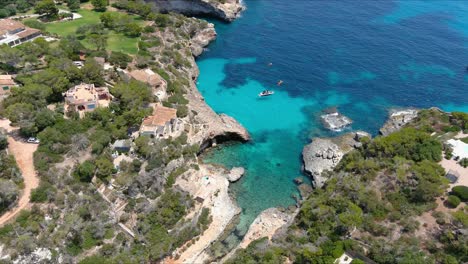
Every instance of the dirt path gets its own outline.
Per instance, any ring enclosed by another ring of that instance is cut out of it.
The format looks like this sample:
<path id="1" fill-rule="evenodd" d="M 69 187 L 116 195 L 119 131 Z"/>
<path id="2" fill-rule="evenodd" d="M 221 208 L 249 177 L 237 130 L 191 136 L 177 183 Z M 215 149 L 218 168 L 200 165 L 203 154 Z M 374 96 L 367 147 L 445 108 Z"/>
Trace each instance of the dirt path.
<path id="1" fill-rule="evenodd" d="M 18 215 L 17 214 L 22 210 L 30 207 L 30 196 L 32 189 L 36 188 L 39 184 L 39 179 L 34 168 L 33 161 L 33 154 L 36 150 L 38 146 L 37 144 L 30 144 L 15 140 L 12 136 L 8 136 L 8 144 L 9 142 L 8 150 L 15 158 L 19 168 L 21 170 L 24 181 L 24 188 L 19 199 L 17 206 L 13 208 L 9 211 L 3 214 L 0 218 L 0 226 L 1 226 Z M 17 129 L 10 126 L 8 120 L 0 120 L 0 128 L 6 129 L 8 133 Z"/>

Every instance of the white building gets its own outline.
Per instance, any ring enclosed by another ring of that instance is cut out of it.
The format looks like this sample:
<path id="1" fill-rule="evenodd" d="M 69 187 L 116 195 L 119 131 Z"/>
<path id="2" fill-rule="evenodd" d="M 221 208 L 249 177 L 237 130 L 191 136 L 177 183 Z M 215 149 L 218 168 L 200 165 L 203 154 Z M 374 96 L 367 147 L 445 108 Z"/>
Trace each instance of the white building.
<path id="1" fill-rule="evenodd" d="M 468 144 L 464 143 L 463 141 L 454 139 L 451 139 L 447 141 L 447 145 L 448 144 L 452 147 L 453 151 L 453 156 L 457 157 L 457 155 L 460 159 L 467 158 L 468 158 Z"/>
<path id="2" fill-rule="evenodd" d="M 25 25 L 18 21 L 10 19 L 0 19 L 0 45 L 6 44 L 12 47 L 19 45 L 25 42 L 30 41 L 42 35 L 40 30 L 27 27 Z"/>

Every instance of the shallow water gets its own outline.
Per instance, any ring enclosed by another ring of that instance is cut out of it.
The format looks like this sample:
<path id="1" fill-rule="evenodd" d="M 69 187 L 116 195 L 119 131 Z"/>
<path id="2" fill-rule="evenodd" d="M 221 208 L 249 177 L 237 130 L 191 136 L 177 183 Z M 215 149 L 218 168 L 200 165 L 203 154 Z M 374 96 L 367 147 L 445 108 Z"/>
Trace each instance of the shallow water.
<path id="1" fill-rule="evenodd" d="M 457 110 L 468 111 L 468 77 L 466 73 L 468 62 L 468 1 L 360 1 L 246 0 L 247 10 L 240 19 L 231 24 L 216 23 L 218 38 L 197 61 L 201 73 L 198 82 L 198 87 L 209 105 L 217 112 L 232 115 L 252 133 L 253 141 L 247 144 L 235 144 L 212 151 L 205 157 L 205 161 L 224 164 L 228 167 L 241 166 L 246 167 L 246 175 L 232 187 L 242 211 L 241 221 L 236 234 L 242 236 L 255 217 L 265 208 L 295 204 L 290 195 L 298 193 L 292 179 L 301 175 L 301 148 L 315 136 L 330 136 L 335 134 L 325 130 L 317 119 L 322 109 L 336 105 L 340 111 L 354 120 L 351 130 L 362 129 L 375 135 L 386 118 L 388 109 L 395 107 L 426 107 L 437 106 L 449 111 Z M 275 95 L 265 98 L 258 98 L 258 93 L 267 88 L 275 91 Z M 280 79 L 284 81 L 282 86 L 275 85 Z"/>

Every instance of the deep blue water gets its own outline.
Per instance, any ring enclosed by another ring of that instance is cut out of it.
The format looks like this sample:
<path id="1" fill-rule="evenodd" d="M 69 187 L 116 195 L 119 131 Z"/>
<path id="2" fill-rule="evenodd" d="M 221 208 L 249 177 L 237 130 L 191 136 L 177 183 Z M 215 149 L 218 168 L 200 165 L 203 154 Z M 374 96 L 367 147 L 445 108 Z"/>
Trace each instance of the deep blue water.
<path id="1" fill-rule="evenodd" d="M 353 130 L 362 129 L 375 134 L 386 119 L 388 108 L 405 106 L 420 107 L 437 106 L 449 111 L 456 110 L 468 110 L 468 76 L 466 72 L 468 59 L 468 1 L 379 1 L 267 0 L 246 0 L 247 9 L 241 18 L 230 24 L 216 23 L 218 38 L 199 59 L 200 74 L 198 86 L 208 103 L 215 111 L 233 116 L 251 132 L 254 141 L 245 145 L 238 144 L 218 149 L 208 154 L 205 160 L 230 166 L 244 166 L 248 172 L 241 181 L 233 185 L 238 204 L 243 208 L 242 220 L 238 228 L 241 234 L 258 213 L 267 208 L 275 206 L 287 206 L 295 203 L 290 194 L 298 193 L 292 179 L 301 175 L 301 151 L 304 144 L 309 143 L 312 136 L 330 136 L 334 134 L 324 130 L 317 118 L 321 110 L 330 106 L 337 106 L 340 111 L 354 120 Z M 267 88 L 275 90 L 277 94 L 268 98 L 258 99 L 256 94 Z M 276 82 L 281 79 L 285 83 L 280 87 L 276 87 Z"/>

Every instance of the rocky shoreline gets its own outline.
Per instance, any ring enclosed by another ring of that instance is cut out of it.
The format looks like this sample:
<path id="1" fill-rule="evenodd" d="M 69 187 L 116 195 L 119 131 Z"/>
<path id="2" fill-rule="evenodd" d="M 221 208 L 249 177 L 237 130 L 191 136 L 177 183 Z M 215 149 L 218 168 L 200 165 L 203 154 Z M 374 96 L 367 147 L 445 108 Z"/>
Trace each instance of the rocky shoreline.
<path id="1" fill-rule="evenodd" d="M 312 177 L 314 184 L 316 188 L 321 188 L 327 179 L 322 172 L 333 170 L 345 154 L 354 149 L 361 146 L 361 139 L 364 137 L 372 137 L 369 133 L 362 131 L 357 131 L 344 134 L 340 136 L 331 138 L 314 138 L 311 143 L 305 146 L 302 153 L 303 161 L 303 169 L 306 174 Z M 379 131 L 380 134 L 384 136 L 388 135 L 399 130 L 418 116 L 419 110 L 412 108 L 405 109 L 394 109 L 390 110 L 388 119 Z"/>
<path id="2" fill-rule="evenodd" d="M 191 16 L 209 16 L 217 18 L 227 22 L 231 22 L 240 16 L 241 13 L 245 8 L 241 0 L 226 0 L 222 1 L 218 0 L 146 0 L 149 2 L 155 2 L 158 6 L 162 12 L 175 12 L 180 13 Z"/>
<path id="3" fill-rule="evenodd" d="M 383 126 L 379 131 L 380 135 L 386 136 L 392 133 L 397 131 L 417 117 L 419 111 L 417 109 L 411 108 L 407 108 L 409 109 L 394 109 L 390 110 L 390 113 L 388 119 Z"/>
<path id="4" fill-rule="evenodd" d="M 362 131 L 357 132 L 352 132 L 333 138 L 314 138 L 311 143 L 305 146 L 302 153 L 304 165 L 304 172 L 313 178 L 314 184 L 316 188 L 321 188 L 327 179 L 327 178 L 322 175 L 322 171 L 331 170 L 339 163 L 343 156 L 354 148 L 360 146 L 362 137 L 370 137 L 370 134 Z"/>

